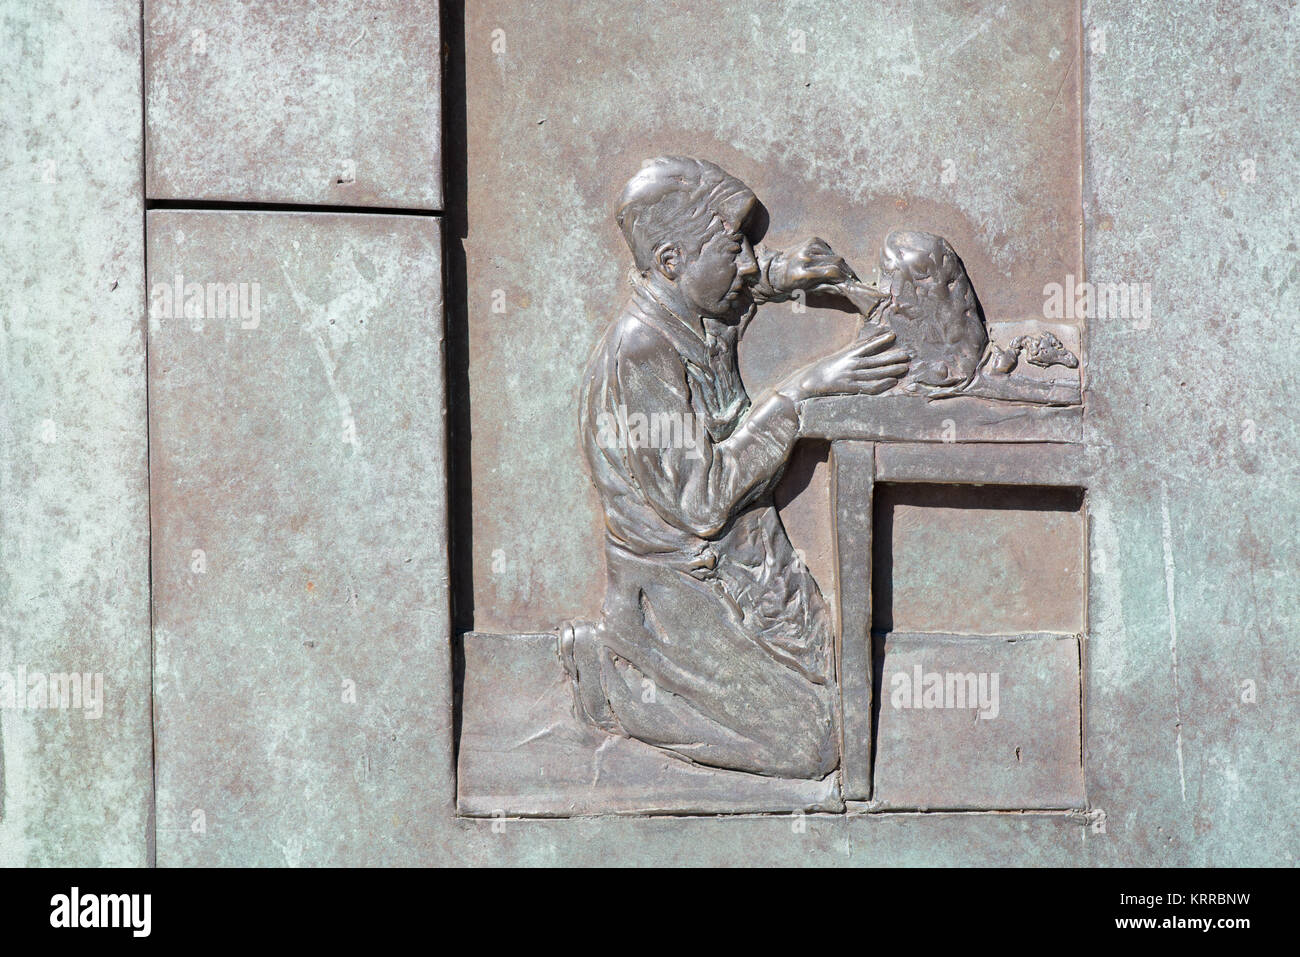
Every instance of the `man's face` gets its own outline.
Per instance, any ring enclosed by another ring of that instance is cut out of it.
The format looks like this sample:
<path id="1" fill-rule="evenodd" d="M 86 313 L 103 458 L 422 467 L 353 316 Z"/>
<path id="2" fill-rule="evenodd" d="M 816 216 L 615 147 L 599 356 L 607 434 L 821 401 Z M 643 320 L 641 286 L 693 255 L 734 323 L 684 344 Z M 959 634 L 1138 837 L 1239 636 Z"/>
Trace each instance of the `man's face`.
<path id="1" fill-rule="evenodd" d="M 686 301 L 702 315 L 722 317 L 743 312 L 750 303 L 749 285 L 758 276 L 759 268 L 750 240 L 740 230 L 719 221 L 715 224 L 697 255 L 691 256 L 689 250 L 683 250 L 681 266 L 675 280 Z"/>

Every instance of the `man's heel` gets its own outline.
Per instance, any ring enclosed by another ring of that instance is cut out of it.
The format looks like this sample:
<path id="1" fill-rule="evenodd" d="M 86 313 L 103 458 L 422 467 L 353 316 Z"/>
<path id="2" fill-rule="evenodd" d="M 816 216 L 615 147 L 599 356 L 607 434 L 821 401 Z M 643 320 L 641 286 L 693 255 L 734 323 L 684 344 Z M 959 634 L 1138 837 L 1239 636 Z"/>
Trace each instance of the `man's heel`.
<path id="1" fill-rule="evenodd" d="M 589 621 L 573 620 L 562 623 L 557 638 L 557 653 L 572 686 L 576 712 L 579 717 L 610 733 L 623 733 L 606 697 L 601 677 L 601 659 L 604 648 L 599 635 L 601 625 Z"/>

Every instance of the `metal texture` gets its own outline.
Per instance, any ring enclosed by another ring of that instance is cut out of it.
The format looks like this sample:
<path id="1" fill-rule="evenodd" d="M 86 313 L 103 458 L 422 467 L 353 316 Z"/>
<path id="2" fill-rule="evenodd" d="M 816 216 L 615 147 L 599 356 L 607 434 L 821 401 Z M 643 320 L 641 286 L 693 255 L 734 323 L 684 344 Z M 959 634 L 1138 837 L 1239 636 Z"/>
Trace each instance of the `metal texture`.
<path id="1" fill-rule="evenodd" d="M 293 0 L 148 0 L 144 3 L 147 118 L 147 193 L 151 199 L 191 200 L 442 209 L 441 144 L 441 55 L 437 5 L 399 0 L 332 0 L 326 4 Z"/>
<path id="2" fill-rule="evenodd" d="M 355 865 L 425 861 L 436 845 L 425 823 L 453 804 L 451 650 L 446 585 L 446 521 L 440 229 L 436 219 L 389 215 L 155 210 L 149 214 L 152 527 L 154 594 L 158 864 Z"/>
<path id="3" fill-rule="evenodd" d="M 884 243 L 880 287 L 866 283 L 820 238 L 777 252 L 760 246 L 766 214 L 753 190 L 715 164 L 687 157 L 663 156 L 645 161 L 615 204 L 615 218 L 632 255 L 631 295 L 588 361 L 580 402 L 580 431 L 587 464 L 605 513 L 606 593 L 602 617 L 560 625 L 556 651 L 572 684 L 574 714 L 611 738 L 593 743 L 569 740 L 576 765 L 621 739 L 633 739 L 699 768 L 837 783 L 847 800 L 871 797 L 872 626 L 891 628 L 895 589 L 908 626 L 916 589 L 934 608 L 951 602 L 953 591 L 925 567 L 906 567 L 913 552 L 887 531 L 883 566 L 873 552 L 875 459 L 872 444 L 833 440 L 832 523 L 839 613 L 835 617 L 781 522 L 773 493 L 800 437 L 804 403 L 833 396 L 857 396 L 867 419 L 876 419 L 871 403 L 897 390 L 943 407 L 948 399 L 972 398 L 985 410 L 1007 402 L 1042 404 L 1053 383 L 1013 375 L 1021 351 L 1033 365 L 1078 367 L 1077 358 L 1049 333 L 999 346 L 990 340 L 977 296 L 959 256 L 943 237 L 915 230 L 891 232 Z M 739 376 L 739 343 L 760 306 L 809 295 L 840 296 L 863 317 L 858 340 L 794 371 L 753 402 Z M 930 534 L 919 561 L 945 569 L 1026 551 L 1046 569 L 1062 565 L 1060 586 L 1078 597 L 1063 613 L 1082 615 L 1082 524 L 1069 536 L 1040 535 L 1024 518 L 981 540 L 934 518 L 947 512 L 931 508 L 921 522 Z M 480 757 L 519 748 L 487 731 L 486 697 L 466 699 L 466 725 L 481 737 L 462 761 L 462 808 L 481 808 L 503 792 L 502 771 Z M 1014 558 L 1024 581 L 1005 581 L 987 610 L 1015 607 L 1020 615 L 981 617 L 969 603 L 956 603 L 970 633 L 996 634 L 1042 617 L 1050 629 L 1058 617 L 1039 613 L 1056 602 Z M 639 783 L 641 805 L 672 811 L 675 797 L 649 774 L 613 787 L 611 799 L 624 803 Z M 524 743 L 556 734 L 559 718 L 512 734 Z M 559 784 L 536 789 L 537 813 L 564 802 Z M 1011 446 L 1017 459 L 1044 454 L 1049 472 L 1056 461 L 1052 445 Z M 890 502 L 886 528 L 909 527 Z M 998 449 L 984 446 L 986 468 L 997 472 Z M 884 616 L 873 616 L 873 586 L 883 596 Z M 953 558 L 925 552 L 949 541 Z M 734 811 L 750 808 L 738 793 Z"/>
<path id="4" fill-rule="evenodd" d="M 750 185 L 769 207 L 768 245 L 786 249 L 810 234 L 822 237 L 870 282 L 885 236 L 903 226 L 944 235 L 961 255 L 990 323 L 1042 320 L 1042 286 L 1080 272 L 1079 102 L 1080 40 L 1076 6 L 1020 2 L 983 10 L 961 0 L 859 4 L 734 2 L 708 8 L 667 2 L 652 16 L 638 3 L 585 0 L 561 10 L 506 0 L 478 0 L 466 5 L 466 297 L 468 456 L 466 494 L 475 515 L 462 626 L 490 632 L 527 632 L 563 618 L 598 616 L 604 598 L 603 557 L 590 544 L 603 526 L 601 506 L 583 471 L 574 414 L 584 366 L 622 296 L 627 250 L 610 213 L 616 196 L 644 158 L 665 152 L 711 159 Z M 740 347 L 740 375 L 754 397 L 816 357 L 853 341 L 859 318 L 841 302 L 814 296 L 760 309 Z M 515 520 L 534 511 L 539 487 L 551 506 L 545 526 Z M 682 42 L 682 37 L 727 37 L 719 49 Z M 1077 321 L 1051 327 L 1068 346 Z"/>
<path id="5" fill-rule="evenodd" d="M 960 635 L 894 633 L 879 641 L 874 809 L 919 810 L 1011 810 L 1082 809 L 1085 805 L 1080 736 L 1079 640 L 1074 636 L 1027 634 L 1012 640 L 982 640 Z"/>
<path id="6" fill-rule="evenodd" d="M 141 163 L 140 18 L 135 0 L 5 5 L 0 57 L 0 170 L 5 180 L 0 248 L 5 266 L 0 282 L 0 866 L 133 867 L 148 864 L 152 847 L 147 452 Z"/>

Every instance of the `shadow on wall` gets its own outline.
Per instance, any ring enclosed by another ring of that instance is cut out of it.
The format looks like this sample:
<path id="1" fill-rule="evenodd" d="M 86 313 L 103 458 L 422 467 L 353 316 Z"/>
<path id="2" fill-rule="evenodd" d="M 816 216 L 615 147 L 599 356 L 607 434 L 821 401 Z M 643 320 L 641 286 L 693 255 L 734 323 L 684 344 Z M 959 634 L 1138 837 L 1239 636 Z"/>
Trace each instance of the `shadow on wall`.
<path id="1" fill-rule="evenodd" d="M 440 5 L 444 68 L 442 149 L 444 186 L 444 241 L 445 375 L 447 394 L 448 539 L 453 671 L 453 753 L 459 753 L 464 669 L 463 633 L 472 627 L 474 618 L 471 435 L 467 290 L 467 264 L 464 244 L 468 234 L 467 105 L 464 39 L 465 27 L 465 0 L 444 0 Z"/>

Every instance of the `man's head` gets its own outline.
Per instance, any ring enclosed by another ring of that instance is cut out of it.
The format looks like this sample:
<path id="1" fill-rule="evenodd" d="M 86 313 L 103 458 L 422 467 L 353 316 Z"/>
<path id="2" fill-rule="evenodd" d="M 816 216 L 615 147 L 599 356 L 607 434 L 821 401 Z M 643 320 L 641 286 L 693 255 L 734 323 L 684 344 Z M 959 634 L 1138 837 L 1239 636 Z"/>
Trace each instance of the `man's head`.
<path id="1" fill-rule="evenodd" d="M 680 305 L 702 314 L 720 316 L 748 305 L 747 283 L 758 275 L 758 267 L 746 229 L 758 200 L 745 184 L 712 163 L 686 157 L 666 156 L 647 160 L 624 189 L 617 206 L 616 219 L 633 254 L 637 270 L 656 284 L 673 289 Z"/>

